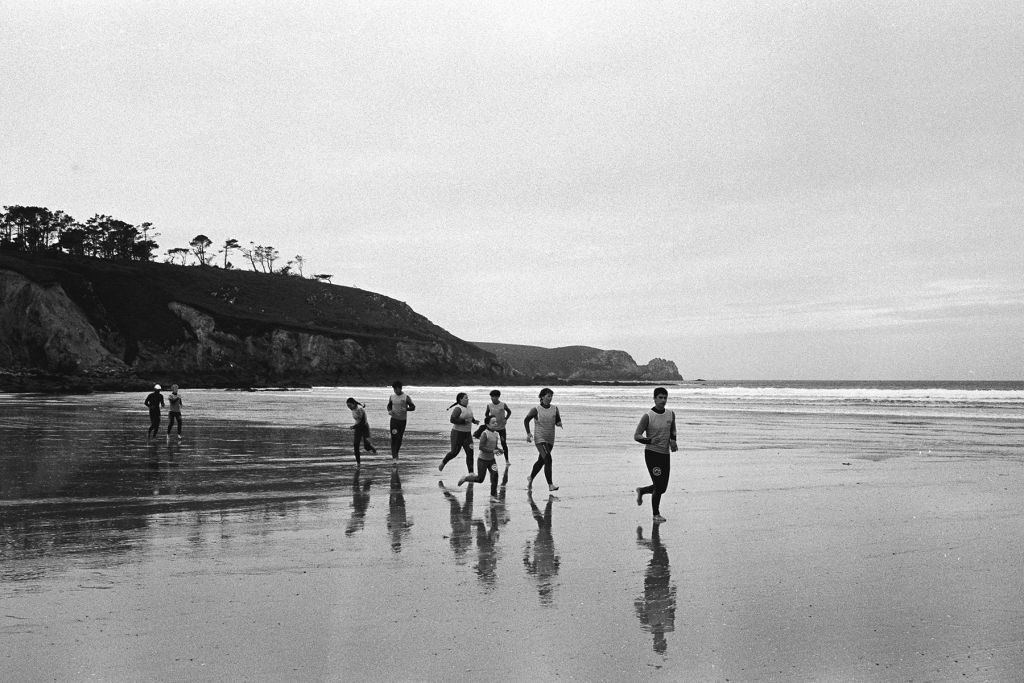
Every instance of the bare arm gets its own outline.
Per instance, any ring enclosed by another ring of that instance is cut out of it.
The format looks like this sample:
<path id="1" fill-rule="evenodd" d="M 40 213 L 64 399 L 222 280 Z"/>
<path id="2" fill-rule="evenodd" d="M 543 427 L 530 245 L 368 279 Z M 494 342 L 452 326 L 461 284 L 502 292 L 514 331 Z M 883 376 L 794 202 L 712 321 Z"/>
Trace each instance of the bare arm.
<path id="1" fill-rule="evenodd" d="M 645 434 L 649 425 L 649 418 L 647 413 L 644 413 L 639 422 L 634 433 L 634 440 L 642 444 L 650 444 L 650 439 Z"/>

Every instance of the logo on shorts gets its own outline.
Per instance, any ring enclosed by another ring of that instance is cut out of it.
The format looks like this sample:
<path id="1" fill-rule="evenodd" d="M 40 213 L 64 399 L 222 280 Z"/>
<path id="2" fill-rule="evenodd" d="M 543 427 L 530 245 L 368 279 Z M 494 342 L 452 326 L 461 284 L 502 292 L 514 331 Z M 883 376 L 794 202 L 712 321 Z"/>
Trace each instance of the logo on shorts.
<path id="1" fill-rule="evenodd" d="M 498 471 L 498 467 L 496 462 L 490 466 L 490 470 L 496 472 Z"/>
<path id="2" fill-rule="evenodd" d="M 660 467 L 656 467 L 652 469 L 652 475 L 656 477 L 660 477 L 662 475 L 662 471 Z"/>
<path id="3" fill-rule="evenodd" d="M 396 429 L 392 429 L 391 432 L 392 435 L 397 435 L 398 432 L 397 427 Z"/>

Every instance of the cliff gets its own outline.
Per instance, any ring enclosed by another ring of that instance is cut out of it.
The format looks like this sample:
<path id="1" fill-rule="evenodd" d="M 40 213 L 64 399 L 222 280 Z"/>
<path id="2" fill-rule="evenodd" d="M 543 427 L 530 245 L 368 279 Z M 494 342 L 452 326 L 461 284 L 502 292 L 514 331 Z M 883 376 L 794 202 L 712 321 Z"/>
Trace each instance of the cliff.
<path id="1" fill-rule="evenodd" d="M 512 369 L 492 354 L 447 332 L 399 301 L 372 292 L 294 277 L 203 267 L 187 267 L 149 262 L 115 262 L 61 255 L 47 256 L 0 252 L 0 391 L 32 390 L 51 383 L 56 390 L 140 386 L 154 381 L 195 386 L 254 386 L 388 382 L 398 377 L 411 381 L 491 380 L 511 377 Z"/>
<path id="2" fill-rule="evenodd" d="M 544 380 L 555 379 L 571 381 L 679 381 L 683 380 L 674 362 L 656 357 L 646 365 L 638 365 L 627 352 L 616 350 L 605 350 L 584 346 L 570 346 L 551 349 L 533 346 L 480 342 L 475 342 L 477 346 L 494 354 L 500 360 L 506 363 L 527 379 Z"/>

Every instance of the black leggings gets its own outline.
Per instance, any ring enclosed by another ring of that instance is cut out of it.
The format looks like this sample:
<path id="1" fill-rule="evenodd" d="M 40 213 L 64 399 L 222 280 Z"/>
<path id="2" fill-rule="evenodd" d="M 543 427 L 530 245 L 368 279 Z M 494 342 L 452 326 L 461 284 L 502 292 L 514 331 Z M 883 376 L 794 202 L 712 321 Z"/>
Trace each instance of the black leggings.
<path id="1" fill-rule="evenodd" d="M 466 478 L 466 482 L 474 482 L 479 483 L 483 482 L 488 472 L 490 473 L 491 496 L 497 496 L 498 474 L 498 467 L 495 459 L 487 460 L 477 458 L 477 473 Z"/>
<path id="2" fill-rule="evenodd" d="M 660 515 L 660 500 L 668 485 L 670 474 L 670 454 L 659 453 L 645 449 L 645 461 L 653 484 L 639 489 L 640 494 L 651 494 L 652 510 L 654 515 Z"/>
<path id="3" fill-rule="evenodd" d="M 360 447 L 361 443 L 368 452 L 376 454 L 376 450 L 370 440 L 370 433 L 368 425 L 364 423 L 357 426 L 354 430 L 353 446 L 355 458 L 358 464 L 360 461 Z"/>
<path id="4" fill-rule="evenodd" d="M 391 447 L 391 453 L 393 458 L 397 458 L 402 444 L 407 421 L 392 417 L 390 421 Z"/>
<path id="5" fill-rule="evenodd" d="M 182 431 L 181 412 L 168 412 L 168 418 L 169 420 L 167 430 L 167 434 L 170 434 L 176 421 L 177 424 L 177 434 L 180 435 Z"/>
<path id="6" fill-rule="evenodd" d="M 159 410 L 150 410 L 149 416 L 151 423 L 147 433 L 148 436 L 156 436 L 159 431 L 160 422 L 161 418 L 161 414 Z"/>
<path id="7" fill-rule="evenodd" d="M 465 451 L 467 471 L 473 473 L 473 445 L 471 432 L 465 432 L 454 430 L 451 431 L 451 449 L 444 457 L 442 461 L 442 467 L 457 456 L 460 449 Z"/>
<path id="8" fill-rule="evenodd" d="M 530 479 L 534 479 L 543 467 L 548 486 L 552 485 L 552 462 L 551 451 L 554 445 L 541 442 L 536 442 L 535 444 L 538 450 L 538 459 L 534 464 L 531 472 Z"/>

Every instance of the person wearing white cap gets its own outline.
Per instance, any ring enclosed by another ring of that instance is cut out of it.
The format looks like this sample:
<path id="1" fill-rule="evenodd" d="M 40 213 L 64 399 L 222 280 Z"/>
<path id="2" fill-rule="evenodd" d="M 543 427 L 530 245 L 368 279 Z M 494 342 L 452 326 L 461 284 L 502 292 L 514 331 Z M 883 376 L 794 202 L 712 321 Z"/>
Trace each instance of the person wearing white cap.
<path id="1" fill-rule="evenodd" d="M 147 432 L 147 441 L 157 436 L 159 432 L 161 413 L 161 409 L 164 405 L 164 397 L 160 392 L 162 387 L 157 383 L 154 387 L 154 391 L 147 396 L 143 404 L 149 408 L 150 422 L 150 426 Z"/>

